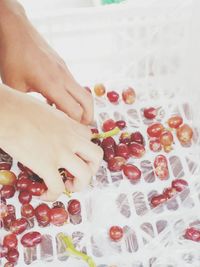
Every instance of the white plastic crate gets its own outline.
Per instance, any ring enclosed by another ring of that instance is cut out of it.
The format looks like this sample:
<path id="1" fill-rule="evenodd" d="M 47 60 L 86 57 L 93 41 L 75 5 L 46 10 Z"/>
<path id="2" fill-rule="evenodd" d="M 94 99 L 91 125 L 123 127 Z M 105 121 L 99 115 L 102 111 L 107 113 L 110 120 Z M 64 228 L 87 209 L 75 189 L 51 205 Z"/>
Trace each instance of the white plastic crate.
<path id="1" fill-rule="evenodd" d="M 200 42 L 197 33 L 200 28 L 198 16 L 199 4 L 198 0 L 178 0 L 174 1 L 154 0 L 149 1 L 145 0 L 131 0 L 122 4 L 103 7 L 78 9 L 75 11 L 71 9 L 64 9 L 57 12 L 44 12 L 33 19 L 33 22 L 62 56 L 71 69 L 74 74 L 82 84 L 95 83 L 101 81 L 109 81 L 120 80 L 129 81 L 141 90 L 141 86 L 146 89 L 151 87 L 157 90 L 169 90 L 176 91 L 181 88 L 180 94 L 191 92 L 188 97 L 193 96 L 195 101 L 199 95 L 199 80 L 197 71 L 199 67 L 200 57 L 198 46 Z"/>
<path id="2" fill-rule="evenodd" d="M 191 216 L 198 219 L 197 212 L 199 208 L 199 199 L 200 187 L 196 180 L 199 173 L 199 166 L 198 147 L 196 143 L 198 139 L 195 133 L 193 141 L 193 145 L 189 148 L 180 147 L 179 141 L 175 139 L 175 150 L 167 155 L 170 174 L 169 180 L 161 181 L 154 175 L 152 164 L 157 153 L 153 153 L 149 151 L 148 146 L 146 146 L 147 152 L 144 158 L 135 160 L 129 160 L 141 169 L 143 174 L 141 181 L 137 184 L 133 185 L 119 173 L 110 173 L 105 167 L 105 163 L 101 166 L 93 183 L 94 188 L 80 194 L 75 194 L 74 197 L 80 199 L 82 204 L 82 223 L 75 225 L 70 224 L 57 228 L 58 227 L 44 228 L 38 227 L 36 221 L 34 227 L 44 234 L 43 244 L 32 250 L 29 249 L 21 250 L 20 266 L 24 266 L 33 261 L 38 266 L 42 266 L 46 261 L 54 263 L 61 262 L 66 266 L 87 266 L 81 261 L 76 259 L 70 258 L 63 254 L 63 248 L 56 249 L 56 234 L 63 232 L 74 237 L 74 242 L 77 242 L 77 248 L 87 252 L 95 261 L 100 266 L 110 266 L 114 264 L 117 266 L 150 266 L 164 260 L 162 254 L 164 249 L 170 249 L 172 244 L 178 239 L 181 232 L 191 220 Z M 107 116 L 113 117 L 115 120 L 122 118 L 126 120 L 128 125 L 127 130 L 130 131 L 139 130 L 145 134 L 148 123 L 141 115 L 141 110 L 147 103 L 157 107 L 161 107 L 158 113 L 157 120 L 164 122 L 170 115 L 180 113 L 184 120 L 195 128 L 195 125 L 192 121 L 190 110 L 187 104 L 176 103 L 174 98 L 170 95 L 164 95 L 163 92 L 151 91 L 148 93 L 142 92 L 138 93 L 137 102 L 132 106 L 126 105 L 121 101 L 119 105 L 115 105 L 109 104 L 106 98 L 96 98 L 96 115 L 97 125 L 101 125 L 102 120 Z M 156 192 L 161 193 L 164 187 L 168 187 L 174 178 L 183 178 L 187 179 L 191 193 L 187 190 L 158 208 L 152 210 L 149 204 L 149 196 Z M 109 227 L 114 224 L 119 224 L 124 228 L 125 234 L 124 240 L 116 245 L 109 241 L 107 234 Z M 64 196 L 60 199 L 65 203 L 69 200 Z M 39 202 L 36 198 L 33 203 L 35 207 Z M 16 203 L 16 199 L 12 199 L 10 203 Z M 177 227 L 179 220 L 182 224 Z M 24 260 L 26 264 L 23 265 Z"/>
<path id="3" fill-rule="evenodd" d="M 62 251 L 56 251 L 55 235 L 62 231 L 71 234 L 79 232 L 75 239 L 79 240 L 78 249 L 87 250 L 89 255 L 94 257 L 98 267 L 107 267 L 113 265 L 120 267 L 148 267 L 169 266 L 168 261 L 172 261 L 171 266 L 198 266 L 199 262 L 188 265 L 184 258 L 186 243 L 178 241 L 184 226 L 190 222 L 191 218 L 198 219 L 197 211 L 199 207 L 199 189 L 198 185 L 199 149 L 198 129 L 199 116 L 198 98 L 200 94 L 198 90 L 198 82 L 194 83 L 193 78 L 193 88 L 188 87 L 191 77 L 195 78 L 194 74 L 189 75 L 187 66 L 190 59 L 187 53 L 191 47 L 191 29 L 194 25 L 191 20 L 196 1 L 189 0 L 161 1 L 141 1 L 133 1 L 132 5 L 122 5 L 97 8 L 70 10 L 63 10 L 56 14 L 52 12 L 33 18 L 33 22 L 63 57 L 77 79 L 84 85 L 93 85 L 97 82 L 103 82 L 109 90 L 114 89 L 120 92 L 129 85 L 135 88 L 137 95 L 137 102 L 132 106 L 125 106 L 122 102 L 117 106 L 108 104 L 104 98 L 95 100 L 95 114 L 97 125 L 100 129 L 103 120 L 108 117 L 112 117 L 116 119 L 125 118 L 128 123 L 128 130 L 133 131 L 138 129 L 145 134 L 147 125 L 141 114 L 142 108 L 153 105 L 160 108 L 160 121 L 165 122 L 166 118 L 175 113 L 179 113 L 183 116 L 185 121 L 192 125 L 196 130 L 193 146 L 186 149 L 181 147 L 175 139 L 176 149 L 167 156 L 171 175 L 167 181 L 161 181 L 153 175 L 149 175 L 152 171 L 151 165 L 155 155 L 148 151 L 144 159 L 134 161 L 144 172 L 140 183 L 136 185 L 130 185 L 121 174 L 110 174 L 103 164 L 94 180 L 94 188 L 74 196 L 79 198 L 83 205 L 83 221 L 79 226 L 67 225 L 62 228 L 49 228 L 39 230 L 51 236 L 53 241 L 47 243 L 51 246 L 42 254 L 38 252 L 45 250 L 45 246 L 39 246 L 34 258 L 37 266 L 42 266 L 46 260 L 49 266 L 63 262 L 63 266 L 87 266 L 82 262 L 65 256 L 59 257 Z M 152 212 L 149 205 L 148 196 L 154 190 L 160 192 L 170 184 L 171 180 L 176 177 L 187 177 L 190 185 L 190 195 L 187 190 L 161 207 Z M 109 223 L 119 224 L 125 227 L 126 236 L 124 241 L 116 246 L 108 241 L 107 234 Z M 166 250 L 173 254 L 175 250 L 179 256 L 175 259 L 165 255 Z M 176 229 L 175 225 L 179 220 L 184 220 L 184 224 Z M 198 245 L 190 243 L 194 254 Z M 25 265 L 22 252 L 20 266 Z M 110 203 L 102 203 L 102 198 Z"/>

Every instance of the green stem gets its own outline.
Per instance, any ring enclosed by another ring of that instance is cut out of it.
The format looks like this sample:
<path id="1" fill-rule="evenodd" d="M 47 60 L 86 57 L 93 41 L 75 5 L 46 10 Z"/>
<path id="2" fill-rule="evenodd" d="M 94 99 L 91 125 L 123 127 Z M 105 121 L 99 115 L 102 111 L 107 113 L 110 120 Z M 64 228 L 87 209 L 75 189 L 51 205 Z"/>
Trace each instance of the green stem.
<path id="1" fill-rule="evenodd" d="M 66 196 L 67 195 L 70 199 L 72 195 L 70 194 L 72 193 L 66 190 L 63 192 Z"/>
<path id="2" fill-rule="evenodd" d="M 106 137 L 110 137 L 116 135 L 120 132 L 120 129 L 117 127 L 116 126 L 113 130 L 101 133 L 95 134 L 92 135 L 92 138 L 94 139 L 98 138 L 97 139 L 103 138 L 102 139 L 108 138 Z"/>
<path id="3" fill-rule="evenodd" d="M 70 236 L 67 236 L 62 233 L 60 233 L 58 237 L 62 241 L 65 246 L 66 251 L 71 255 L 83 260 L 84 261 L 88 264 L 89 267 L 96 267 L 96 265 L 93 260 L 92 258 L 85 254 L 77 250 L 76 249 L 73 244 L 72 240 Z"/>

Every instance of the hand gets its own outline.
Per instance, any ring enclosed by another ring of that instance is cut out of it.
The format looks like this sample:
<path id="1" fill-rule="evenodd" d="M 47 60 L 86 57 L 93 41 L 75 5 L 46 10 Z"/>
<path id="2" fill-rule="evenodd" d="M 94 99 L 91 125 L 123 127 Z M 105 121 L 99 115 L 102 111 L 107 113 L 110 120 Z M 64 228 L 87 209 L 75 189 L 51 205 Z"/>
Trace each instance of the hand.
<path id="1" fill-rule="evenodd" d="M 65 189 L 62 179 L 58 171 L 59 168 L 65 168 L 76 177 L 74 181 L 67 185 L 69 191 L 77 191 L 81 190 L 89 184 L 91 176 L 95 174 L 102 159 L 102 150 L 90 141 L 91 137 L 91 133 L 87 126 L 82 125 L 74 121 L 63 113 L 41 102 L 26 94 L 12 90 L 6 86 L 0 85 L 0 98 L 2 103 L 0 106 L 0 119 L 1 123 L 0 140 L 0 147 L 31 169 L 41 177 L 43 178 L 49 190 L 41 197 L 45 200 L 55 200 Z"/>
<path id="2" fill-rule="evenodd" d="M 0 72 L 3 83 L 4 83 L 11 87 L 24 92 L 34 91 L 42 94 L 50 103 L 54 103 L 56 107 L 74 119 L 85 124 L 89 124 L 93 118 L 93 103 L 91 94 L 77 83 L 71 74 L 63 60 L 59 56 L 47 43 L 34 28 L 28 20 L 21 6 L 15 0 L 0 0 Z"/>

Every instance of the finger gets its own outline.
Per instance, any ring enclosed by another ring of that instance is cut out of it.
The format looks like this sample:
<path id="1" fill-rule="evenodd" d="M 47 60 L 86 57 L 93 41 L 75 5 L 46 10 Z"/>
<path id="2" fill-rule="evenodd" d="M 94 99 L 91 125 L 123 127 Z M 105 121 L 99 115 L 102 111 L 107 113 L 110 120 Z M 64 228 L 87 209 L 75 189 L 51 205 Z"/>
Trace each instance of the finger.
<path id="1" fill-rule="evenodd" d="M 52 84 L 49 84 L 49 86 L 47 86 L 39 81 L 35 81 L 41 86 L 37 86 L 36 91 L 41 92 L 42 92 L 43 96 L 47 99 L 47 103 L 51 105 L 51 106 L 55 103 L 60 110 L 61 110 L 75 120 L 71 120 L 72 126 L 75 131 L 81 133 L 83 137 L 87 138 L 89 141 L 92 137 L 91 132 L 88 127 L 80 124 L 78 123 L 79 121 L 80 123 L 83 112 L 82 108 L 79 103 L 78 103 L 73 99 L 71 95 L 66 92 L 65 89 L 61 89 L 59 94 L 59 90 L 55 91 L 56 86 L 52 86 Z M 75 112 L 71 116 L 71 112 L 75 109 L 77 111 Z M 46 90 L 42 90 L 42 88 L 46 88 Z M 73 107 L 70 106 L 74 105 L 73 106 Z"/>
<path id="2" fill-rule="evenodd" d="M 61 165 L 60 166 L 66 169 L 75 177 L 73 180 L 73 182 L 71 181 L 68 189 L 71 191 L 80 191 L 87 187 L 87 186 L 90 182 L 92 175 L 92 173 L 88 165 L 82 160 L 77 156 L 73 154 L 72 154 L 63 158 L 60 162 Z"/>
<path id="3" fill-rule="evenodd" d="M 72 180 L 71 178 L 66 180 L 65 183 L 65 190 L 66 190 L 71 193 L 75 192 L 79 192 L 82 191 L 87 188 L 87 185 L 88 187 L 92 179 L 92 175 L 90 178 L 84 186 L 80 186 L 80 182 L 79 178 L 75 177 Z"/>
<path id="4" fill-rule="evenodd" d="M 49 97 L 59 110 L 63 111 L 65 113 L 70 117 L 75 120 L 79 122 L 81 121 L 83 113 L 83 110 L 79 103 L 67 92 L 64 90 L 59 90 L 57 91 L 51 92 L 50 90 L 49 95 Z"/>
<path id="5" fill-rule="evenodd" d="M 50 169 L 46 175 L 44 176 L 45 178 L 45 183 L 48 189 L 40 198 L 45 201 L 54 201 L 65 191 L 65 187 L 61 177 L 59 173 L 55 167 L 55 171 L 54 169 Z"/>
<path id="6" fill-rule="evenodd" d="M 65 113 L 73 119 L 80 122 L 83 114 L 83 110 L 80 104 L 59 84 L 51 83 L 47 83 L 41 82 L 40 82 L 36 89 L 38 90 L 36 91 L 42 92 L 43 96 L 51 103 L 55 104 L 57 108 Z M 46 88 L 45 90 L 43 89 L 42 91 L 42 88 Z"/>
<path id="7" fill-rule="evenodd" d="M 66 90 L 69 91 L 72 96 L 79 102 L 82 107 L 84 112 L 83 111 L 82 123 L 86 124 L 90 124 L 93 120 L 94 111 L 93 108 L 93 99 L 91 93 L 89 93 L 86 89 L 82 87 L 76 82 L 72 79 L 69 82 L 69 77 L 67 77 L 66 82 Z"/>
<path id="8" fill-rule="evenodd" d="M 92 175 L 95 175 L 98 170 L 103 158 L 103 150 L 98 146 L 88 141 L 83 141 L 85 142 L 81 142 L 81 143 L 77 148 L 75 153 L 86 162 L 89 166 L 92 172 Z"/>
<path id="9" fill-rule="evenodd" d="M 85 125 L 78 123 L 78 122 L 71 119 L 71 124 L 72 128 L 75 132 L 79 133 L 79 136 L 83 136 L 81 137 L 88 139 L 86 140 L 91 140 L 92 138 L 92 133 L 89 127 Z"/>

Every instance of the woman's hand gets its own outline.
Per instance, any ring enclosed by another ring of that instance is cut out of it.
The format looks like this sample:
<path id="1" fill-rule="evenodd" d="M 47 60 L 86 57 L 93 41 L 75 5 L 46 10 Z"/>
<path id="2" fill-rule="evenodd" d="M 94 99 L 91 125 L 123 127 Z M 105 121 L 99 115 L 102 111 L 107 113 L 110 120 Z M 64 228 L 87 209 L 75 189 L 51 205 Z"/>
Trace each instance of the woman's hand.
<path id="1" fill-rule="evenodd" d="M 69 191 L 77 191 L 81 190 L 89 184 L 92 175 L 95 174 L 102 159 L 102 150 L 90 141 L 91 137 L 91 133 L 87 126 L 82 125 L 74 121 L 58 110 L 37 100 L 30 96 L 13 90 L 3 85 L 0 85 L 0 100 L 1 98 L 0 113 L 1 128 L 0 135 L 0 147 L 31 169 L 41 177 L 43 178 L 49 190 L 41 197 L 45 200 L 55 200 L 65 189 L 62 179 L 58 171 L 59 168 L 65 168 L 76 177 L 74 181 L 67 184 Z"/>
<path id="2" fill-rule="evenodd" d="M 54 103 L 56 107 L 67 114 L 67 115 L 81 123 L 88 124 L 93 120 L 93 103 L 91 94 L 77 83 L 71 74 L 63 60 L 59 56 L 47 43 L 34 28 L 28 20 L 23 9 L 16 0 L 0 0 L 0 72 L 3 83 L 4 83 L 11 87 L 24 92 L 28 92 L 33 91 L 41 93 L 50 103 Z"/>

